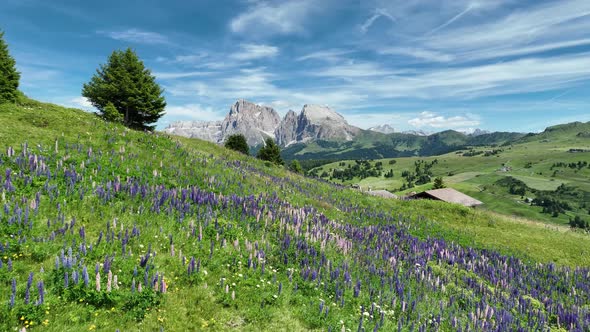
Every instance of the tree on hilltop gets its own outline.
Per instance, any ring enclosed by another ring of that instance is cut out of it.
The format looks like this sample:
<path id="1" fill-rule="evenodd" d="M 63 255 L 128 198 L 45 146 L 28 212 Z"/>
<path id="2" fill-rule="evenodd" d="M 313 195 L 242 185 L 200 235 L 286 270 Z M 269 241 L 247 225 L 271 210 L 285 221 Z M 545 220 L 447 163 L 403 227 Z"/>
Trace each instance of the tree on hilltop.
<path id="1" fill-rule="evenodd" d="M 100 112 L 102 117 L 109 121 L 120 121 L 130 128 L 142 130 L 153 130 L 155 126 L 150 124 L 155 123 L 163 115 L 166 104 L 163 94 L 163 90 L 157 83 L 150 70 L 146 68 L 135 52 L 129 48 L 124 51 L 116 50 L 109 56 L 107 64 L 101 65 L 89 82 L 83 85 L 82 95 L 87 98 Z M 121 116 L 114 114 L 115 109 Z"/>
<path id="2" fill-rule="evenodd" d="M 242 153 L 246 155 L 249 155 L 249 147 L 246 140 L 245 136 L 242 134 L 234 134 L 229 136 L 226 140 L 224 144 L 225 147 Z"/>
<path id="3" fill-rule="evenodd" d="M 9 52 L 8 46 L 4 40 L 4 32 L 0 31 L 0 103 L 11 102 L 15 102 L 19 96 L 18 89 L 20 77 L 20 73 L 16 69 L 16 62 Z"/>

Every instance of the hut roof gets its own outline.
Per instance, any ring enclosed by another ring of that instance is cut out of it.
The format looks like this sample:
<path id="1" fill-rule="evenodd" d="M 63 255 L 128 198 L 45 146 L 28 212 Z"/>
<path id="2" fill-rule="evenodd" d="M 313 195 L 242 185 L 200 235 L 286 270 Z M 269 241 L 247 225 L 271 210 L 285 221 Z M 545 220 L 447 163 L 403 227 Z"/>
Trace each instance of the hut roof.
<path id="1" fill-rule="evenodd" d="M 470 207 L 481 205 L 484 203 L 476 199 L 458 191 L 454 189 L 450 188 L 443 188 L 439 189 L 430 190 L 413 195 L 412 198 L 426 198 L 439 200 L 447 202 L 459 204 Z"/>
<path id="2" fill-rule="evenodd" d="M 375 196 L 377 196 L 385 198 L 389 198 L 396 199 L 398 198 L 397 195 L 393 194 L 386 190 L 372 190 L 374 191 L 369 191 L 366 193 Z"/>

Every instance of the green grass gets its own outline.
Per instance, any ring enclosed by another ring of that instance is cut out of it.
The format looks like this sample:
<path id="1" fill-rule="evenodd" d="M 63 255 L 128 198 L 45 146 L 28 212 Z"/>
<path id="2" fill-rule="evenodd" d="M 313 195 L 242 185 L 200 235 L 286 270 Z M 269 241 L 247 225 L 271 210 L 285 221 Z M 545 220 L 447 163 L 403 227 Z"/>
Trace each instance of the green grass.
<path id="1" fill-rule="evenodd" d="M 399 195 L 403 195 L 410 192 L 430 189 L 432 183 L 400 191 L 404 179 L 400 176 L 403 170 L 414 170 L 414 161 L 423 160 L 429 162 L 435 159 L 439 161 L 432 169 L 434 177 L 441 176 L 449 186 L 463 191 L 484 202 L 487 209 L 510 216 L 523 217 L 555 224 L 566 224 L 570 217 L 578 215 L 589 220 L 588 209 L 583 208 L 584 198 L 578 198 L 575 209 L 556 218 L 541 212 L 541 208 L 519 203 L 520 197 L 509 195 L 507 189 L 483 190 L 505 176 L 511 176 L 526 183 L 530 188 L 547 191 L 552 191 L 564 184 L 583 191 L 590 194 L 590 168 L 586 167 L 580 170 L 573 170 L 569 168 L 551 168 L 554 163 L 561 162 L 568 163 L 582 161 L 590 162 L 590 152 L 580 153 L 572 153 L 568 152 L 571 147 L 590 149 L 590 138 L 577 136 L 578 132 L 590 130 L 590 123 L 582 124 L 564 125 L 560 130 L 553 130 L 534 136 L 526 137 L 510 146 L 496 147 L 478 147 L 473 150 L 486 151 L 494 149 L 503 149 L 499 155 L 486 157 L 482 155 L 467 157 L 461 156 L 465 150 L 432 157 L 420 157 L 394 158 L 397 164 L 389 165 L 391 158 L 373 160 L 383 162 L 383 174 L 392 169 L 395 175 L 393 178 L 375 177 L 345 181 L 344 185 L 357 184 L 364 188 L 381 189 L 389 190 Z M 317 167 L 318 173 L 339 167 L 341 161 Z M 507 172 L 500 171 L 504 164 L 512 169 Z M 343 161 L 347 165 L 352 161 Z"/>
<path id="2" fill-rule="evenodd" d="M 3 265 L 0 269 L 0 330 L 14 330 L 28 325 L 28 330 L 51 331 L 122 331 L 281 330 L 298 331 L 302 330 L 357 329 L 361 305 L 367 310 L 377 300 L 366 287 L 379 287 L 381 281 L 371 278 L 371 265 L 394 275 L 391 266 L 380 262 L 376 244 L 363 237 L 347 252 L 333 242 L 336 236 L 347 238 L 347 227 L 366 229 L 392 226 L 422 241 L 437 239 L 467 247 L 492 250 L 522 259 L 529 268 L 551 262 L 561 266 L 590 266 L 590 237 L 564 228 L 508 218 L 482 210 L 474 210 L 439 202 L 387 200 L 300 176 L 279 167 L 270 167 L 260 161 L 203 141 L 138 132 L 104 122 L 93 114 L 32 101 L 23 106 L 0 105 L 0 185 L 4 184 L 6 168 L 12 169 L 15 191 L 2 191 L 0 202 L 11 210 L 0 215 L 0 243 L 11 243 L 0 255 Z M 404 268 L 398 271 L 412 294 L 421 299 L 417 313 L 407 314 L 404 329 L 409 329 L 409 324 L 436 312 L 440 301 L 447 302 L 451 293 L 460 298 L 468 286 L 458 276 L 473 272 L 431 260 L 429 264 L 449 280 L 449 292 L 435 291 L 405 274 L 415 268 L 409 255 L 399 264 Z M 79 263 L 89 267 L 91 288 L 64 290 L 63 270 L 55 270 L 55 259 L 71 248 Z M 163 274 L 169 290 L 164 294 L 141 297 L 131 291 L 132 280 L 143 281 L 143 268 L 134 278 L 133 271 L 151 244 L 153 256 L 148 260 L 151 276 L 157 272 Z M 353 282 L 360 279 L 364 284 L 359 296 L 354 296 L 350 285 L 345 288 L 345 305 L 333 304 L 335 293 L 328 274 L 331 265 L 349 264 Z M 94 291 L 94 265 L 105 261 L 105 256 L 113 257 L 112 270 L 119 278 L 122 289 L 106 294 L 106 274 L 101 274 L 103 291 Z M 215 199 L 244 199 L 235 205 L 195 203 L 175 205 L 189 188 L 215 195 Z M 44 279 L 46 290 L 45 303 L 40 306 L 23 303 L 29 272 L 35 273 L 31 299 L 37 301 L 36 283 Z M 401 303 L 395 305 L 382 304 L 387 314 L 382 330 L 394 330 L 402 318 Z M 320 271 L 323 284 L 300 277 L 306 260 L 318 263 L 324 259 Z M 201 259 L 201 272 L 189 276 L 181 256 Z M 248 266 L 248 258 L 256 261 L 257 247 L 265 251 L 266 271 Z M 282 250 L 286 233 L 293 237 L 291 248 L 298 242 L 308 245 L 308 251 Z M 29 208 L 31 224 L 14 222 L 17 206 Z M 469 182 L 483 178 L 471 173 L 458 178 L 457 185 L 470 186 Z M 17 300 L 14 309 L 8 306 L 13 278 L 17 284 Z M 120 240 L 136 226 L 140 234 L 130 237 L 124 255 Z M 330 315 L 317 315 L 320 298 L 330 306 Z M 135 182 L 147 191 L 145 197 L 129 194 Z M 452 308 L 461 319 L 467 319 L 469 309 Z M 411 165 L 413 159 L 399 160 L 394 169 Z M 299 224 L 294 223 L 291 215 L 307 211 Z M 378 318 L 366 319 L 365 326 L 372 329 Z M 34 162 L 46 162 L 45 169 L 29 166 Z M 15 156 L 7 157 L 8 146 L 15 150 Z M 75 183 L 70 183 L 72 169 L 77 175 Z M 388 289 L 379 296 L 392 298 Z M 14 265 L 10 272 L 7 267 L 9 257 Z M 447 320 L 440 330 L 450 329 Z M 326 220 L 334 224 L 324 229 Z M 222 278 L 229 291 L 220 285 Z M 171 235 L 175 252 L 172 256 Z M 39 203 L 34 203 L 39 192 Z"/>

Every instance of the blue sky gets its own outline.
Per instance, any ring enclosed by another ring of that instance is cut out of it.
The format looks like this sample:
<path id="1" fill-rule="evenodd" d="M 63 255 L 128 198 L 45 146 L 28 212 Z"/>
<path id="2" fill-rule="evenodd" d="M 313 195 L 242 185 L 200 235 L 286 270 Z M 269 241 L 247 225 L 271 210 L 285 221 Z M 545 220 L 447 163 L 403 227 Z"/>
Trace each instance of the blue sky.
<path id="1" fill-rule="evenodd" d="M 232 1 L 76 1 L 2 0 L 0 7 L 0 27 L 22 74 L 21 89 L 32 98 L 88 109 L 88 102 L 80 96 L 82 86 L 114 49 L 133 47 L 166 91 L 167 113 L 158 123 L 159 129 L 176 120 L 221 120 L 236 99 L 242 98 L 273 107 L 283 114 L 289 109 L 299 111 L 304 104 L 325 104 L 343 114 L 350 123 L 364 128 L 388 123 L 398 130 L 440 131 L 446 129 L 466 130 L 473 128 L 514 131 L 538 131 L 549 125 L 574 121 L 590 121 L 590 0 L 531 1 L 511 0 L 377 0 L 355 1 L 334 0 Z"/>

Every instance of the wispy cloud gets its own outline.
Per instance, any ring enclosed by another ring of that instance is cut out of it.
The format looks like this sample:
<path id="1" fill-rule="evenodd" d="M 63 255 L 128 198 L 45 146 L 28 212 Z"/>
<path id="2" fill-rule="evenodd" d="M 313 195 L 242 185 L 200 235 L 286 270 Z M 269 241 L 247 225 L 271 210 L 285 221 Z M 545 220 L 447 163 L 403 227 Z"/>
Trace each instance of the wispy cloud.
<path id="1" fill-rule="evenodd" d="M 209 106 L 203 106 L 199 104 L 193 103 L 188 104 L 167 106 L 165 111 L 167 117 L 187 117 L 203 121 L 213 121 L 222 119 L 224 115 L 224 111 L 215 110 Z"/>
<path id="2" fill-rule="evenodd" d="M 431 69 L 417 69 L 413 72 L 407 71 L 400 74 L 386 74 L 375 64 L 365 64 L 361 67 L 350 67 L 334 66 L 324 69 L 322 73 L 340 77 L 344 86 L 358 92 L 364 92 L 376 98 L 418 98 L 429 99 L 440 98 L 467 99 L 480 97 L 544 91 L 569 87 L 585 80 L 590 80 L 590 52 L 577 55 L 531 58 L 474 66 Z M 348 80 L 354 76 L 355 80 Z"/>
<path id="3" fill-rule="evenodd" d="M 427 61 L 438 62 L 448 62 L 453 60 L 456 58 L 451 54 L 446 54 L 441 52 L 418 48 L 406 47 L 389 47 L 378 50 L 378 53 L 385 55 L 398 55 L 407 56 L 418 59 Z"/>
<path id="4" fill-rule="evenodd" d="M 309 18 L 309 14 L 317 10 L 320 6 L 319 2 L 308 0 L 288 0 L 277 3 L 257 2 L 250 9 L 234 18 L 230 23 L 230 28 L 232 32 L 242 34 L 273 35 L 299 34 L 305 32 L 304 22 Z"/>
<path id="5" fill-rule="evenodd" d="M 316 60 L 329 61 L 341 61 L 343 55 L 349 54 L 354 52 L 354 50 L 332 49 L 327 50 L 322 50 L 314 52 L 309 53 L 300 57 L 296 58 L 296 61 Z"/>
<path id="6" fill-rule="evenodd" d="M 177 55 L 173 57 L 167 57 L 159 56 L 155 58 L 156 62 L 168 64 L 177 64 L 192 65 L 200 63 L 209 56 L 208 54 L 203 52 L 204 53 L 195 54 L 181 55 Z"/>
<path id="7" fill-rule="evenodd" d="M 566 0 L 547 3 L 520 10 L 514 11 L 494 19 L 485 19 L 473 24 L 464 25 L 438 33 L 420 41 L 426 47 L 443 52 L 453 52 L 458 59 L 470 60 L 489 59 L 501 57 L 531 54 L 586 44 L 590 29 L 590 2 L 583 0 Z"/>
<path id="8" fill-rule="evenodd" d="M 331 77 L 335 78 L 346 79 L 364 77 L 372 77 L 390 75 L 403 72 L 399 70 L 398 71 L 387 69 L 376 63 L 370 62 L 364 62 L 356 63 L 352 63 L 331 65 L 310 74 L 314 76 Z"/>
<path id="9" fill-rule="evenodd" d="M 182 78 L 195 77 L 206 76 L 211 74 L 211 72 L 201 71 L 185 71 L 183 72 L 154 72 L 153 74 L 156 78 L 164 80 L 169 79 L 178 79 Z"/>
<path id="10" fill-rule="evenodd" d="M 134 28 L 129 29 L 117 31 L 103 31 L 101 30 L 97 31 L 98 34 L 103 35 L 112 39 L 126 42 L 142 44 L 171 44 L 170 40 L 165 36 L 159 33 L 155 32 L 146 31 Z"/>
<path id="11" fill-rule="evenodd" d="M 585 0 L 568 0 L 535 2 L 520 5 L 510 0 L 487 1 L 473 0 L 462 0 L 433 3 L 427 0 L 401 1 L 394 0 L 390 1 L 375 0 L 377 6 L 385 7 L 382 11 L 395 15 L 395 21 L 391 32 L 385 34 L 375 48 L 379 54 L 401 55 L 427 61 L 464 63 L 485 60 L 504 60 L 529 55 L 535 55 L 550 51 L 566 51 L 571 48 L 589 45 L 590 29 L 590 2 Z"/>
<path id="12" fill-rule="evenodd" d="M 427 127 L 440 129 L 441 128 L 460 128 L 478 126 L 480 125 L 480 120 L 473 115 L 458 116 L 454 116 L 446 117 L 433 112 L 425 111 L 420 113 L 418 117 L 409 120 L 408 123 L 412 126 L 419 128 Z"/>
<path id="13" fill-rule="evenodd" d="M 278 47 L 261 44 L 240 44 L 240 50 L 235 52 L 230 55 L 230 58 L 242 61 L 255 60 L 255 59 L 268 58 L 275 57 L 279 52 Z"/>
<path id="14" fill-rule="evenodd" d="M 17 69 L 21 74 L 21 86 L 28 87 L 36 87 L 45 82 L 50 82 L 56 80 L 60 77 L 61 73 L 59 70 L 46 68 L 47 67 L 41 66 L 17 65 Z"/>
<path id="15" fill-rule="evenodd" d="M 376 8 L 374 12 L 360 27 L 360 29 L 363 34 L 368 32 L 368 31 L 378 18 L 384 17 L 393 22 L 397 21 L 394 17 L 385 10 L 380 8 Z"/>
<path id="16" fill-rule="evenodd" d="M 474 7 L 474 5 L 473 4 L 469 4 L 466 9 L 465 9 L 447 21 L 426 33 L 426 35 L 430 35 L 450 25 L 461 18 L 463 16 L 470 12 Z"/>

